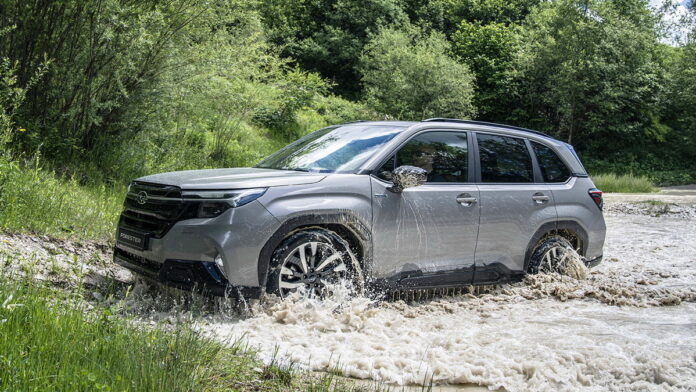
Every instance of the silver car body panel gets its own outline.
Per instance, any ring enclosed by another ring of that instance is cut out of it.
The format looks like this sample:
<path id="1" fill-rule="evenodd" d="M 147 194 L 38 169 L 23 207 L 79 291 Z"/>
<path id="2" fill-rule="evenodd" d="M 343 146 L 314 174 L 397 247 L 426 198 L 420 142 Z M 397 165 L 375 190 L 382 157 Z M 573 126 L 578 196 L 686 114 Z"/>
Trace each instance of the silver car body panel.
<path id="1" fill-rule="evenodd" d="M 230 169 L 215 169 L 195 170 L 172 172 L 156 174 L 139 178 L 137 181 L 166 185 L 174 185 L 186 190 L 197 190 L 240 189 L 279 186 L 310 184 L 321 181 L 327 174 L 300 172 L 296 171 L 253 168 L 232 168 Z"/>
<path id="2" fill-rule="evenodd" d="M 548 186 L 544 184 L 479 184 L 481 212 L 478 241 L 476 252 L 476 266 L 481 267 L 496 263 L 501 263 L 511 270 L 523 270 L 527 248 L 530 241 L 538 229 L 543 225 L 549 222 L 554 222 L 557 218 L 556 208 Z M 551 200 L 539 205 L 533 198 L 535 194 L 544 194 L 550 196 Z"/>
<path id="3" fill-rule="evenodd" d="M 177 222 L 164 237 L 150 239 L 149 250 L 141 251 L 117 242 L 117 247 L 123 249 L 132 254 L 160 264 L 169 259 L 176 260 L 213 261 L 218 254 L 222 257 L 229 282 L 233 285 L 242 286 L 258 286 L 257 262 L 259 251 L 281 223 L 256 200 L 242 207 L 230 209 L 217 217 L 209 219 L 190 219 Z"/>
<path id="4" fill-rule="evenodd" d="M 606 231 L 606 227 L 603 215 L 598 213 L 598 209 L 593 200 L 588 197 L 581 197 L 586 195 L 588 190 L 595 187 L 592 181 L 589 177 L 572 177 L 568 182 L 561 184 L 550 184 L 549 187 L 554 196 L 559 222 L 574 222 L 580 226 L 587 234 L 587 241 L 584 253 L 585 259 L 593 259 L 602 256 Z"/>
<path id="5" fill-rule="evenodd" d="M 258 199 L 273 216 L 281 222 L 303 215 L 309 216 L 314 215 L 344 213 L 365 227 L 371 227 L 372 214 L 369 176 L 350 174 L 331 174 L 319 183 L 309 185 L 277 187 L 270 188 L 262 197 Z"/>
<path id="6" fill-rule="evenodd" d="M 373 196 L 373 244 L 375 264 L 373 269 L 377 278 L 383 278 L 405 272 L 413 271 L 434 272 L 444 270 L 451 270 L 473 266 L 476 245 L 480 207 L 477 202 L 465 207 L 456 201 L 458 195 L 466 194 L 470 197 L 479 198 L 479 192 L 476 185 L 468 184 L 425 184 L 417 187 L 405 189 L 401 194 L 388 191 L 390 184 L 371 176 Z"/>

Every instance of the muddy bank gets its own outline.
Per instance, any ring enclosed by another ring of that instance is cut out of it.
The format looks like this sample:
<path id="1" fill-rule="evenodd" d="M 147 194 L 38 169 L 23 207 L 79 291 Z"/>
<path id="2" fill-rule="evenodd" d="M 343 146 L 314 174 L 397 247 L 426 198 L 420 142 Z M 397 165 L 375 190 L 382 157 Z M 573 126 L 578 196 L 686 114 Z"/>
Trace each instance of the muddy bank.
<path id="1" fill-rule="evenodd" d="M 0 263 L 2 267 L 0 271 L 5 277 L 11 278 L 28 277 L 35 280 L 44 281 L 59 287 L 73 287 L 80 285 L 95 289 L 95 294 L 99 296 L 101 286 L 112 283 L 129 284 L 133 282 L 132 274 L 127 270 L 113 263 L 111 249 L 108 245 L 93 241 L 79 241 L 61 240 L 37 235 L 0 233 Z"/>

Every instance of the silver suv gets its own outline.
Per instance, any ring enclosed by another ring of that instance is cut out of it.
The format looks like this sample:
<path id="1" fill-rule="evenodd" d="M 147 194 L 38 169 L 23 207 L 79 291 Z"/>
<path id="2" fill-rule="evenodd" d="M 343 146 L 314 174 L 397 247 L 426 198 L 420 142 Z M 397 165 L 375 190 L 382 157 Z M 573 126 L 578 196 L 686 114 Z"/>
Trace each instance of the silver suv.
<path id="1" fill-rule="evenodd" d="M 301 288 L 310 294 L 324 291 L 330 281 L 349 280 L 358 288 L 395 290 L 439 288 L 502 283 L 521 278 L 525 274 L 558 269 L 575 249 L 589 267 L 601 262 L 605 232 L 601 193 L 593 184 L 572 146 L 535 131 L 492 123 L 437 118 L 416 122 L 355 122 L 319 129 L 273 154 L 252 168 L 197 170 L 157 174 L 139 178 L 130 185 L 119 222 L 114 257 L 116 262 L 142 275 L 184 289 L 199 288 L 217 295 L 229 293 L 255 297 L 266 291 L 283 296 Z"/>

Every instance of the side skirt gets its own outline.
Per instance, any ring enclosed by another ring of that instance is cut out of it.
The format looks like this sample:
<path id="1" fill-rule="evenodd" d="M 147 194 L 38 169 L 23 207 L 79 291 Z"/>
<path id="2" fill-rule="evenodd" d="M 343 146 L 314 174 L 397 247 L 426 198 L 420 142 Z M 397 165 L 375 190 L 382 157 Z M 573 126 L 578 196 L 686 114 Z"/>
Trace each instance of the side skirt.
<path id="1" fill-rule="evenodd" d="M 520 271 L 511 270 L 501 263 L 493 263 L 485 266 L 473 266 L 457 269 L 443 271 L 429 272 L 425 272 L 418 270 L 404 272 L 388 277 L 373 280 L 369 285 L 370 289 L 377 290 L 422 289 L 450 288 L 459 287 L 464 287 L 472 285 L 493 285 L 519 281 L 525 276 L 524 272 Z"/>

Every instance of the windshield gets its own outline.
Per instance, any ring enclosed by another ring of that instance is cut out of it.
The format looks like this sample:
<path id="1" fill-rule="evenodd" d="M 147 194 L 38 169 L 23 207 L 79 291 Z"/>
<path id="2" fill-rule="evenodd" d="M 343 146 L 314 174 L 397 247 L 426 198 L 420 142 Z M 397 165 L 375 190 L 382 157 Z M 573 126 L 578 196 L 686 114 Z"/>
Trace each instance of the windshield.
<path id="1" fill-rule="evenodd" d="M 351 124 L 342 126 L 325 128 L 308 135 L 302 138 L 273 154 L 260 163 L 255 167 L 264 168 L 321 172 L 350 172 L 358 168 L 387 142 L 406 127 L 390 125 L 371 125 Z"/>

